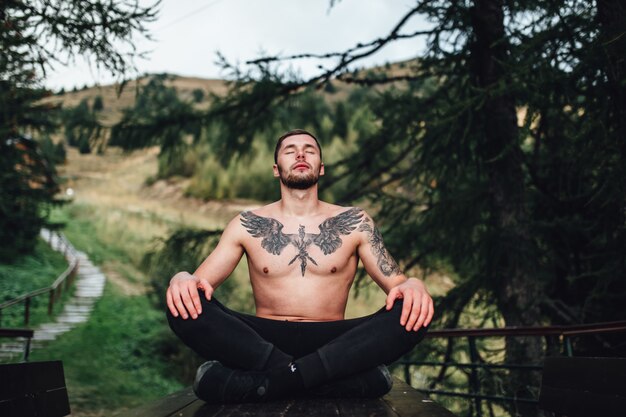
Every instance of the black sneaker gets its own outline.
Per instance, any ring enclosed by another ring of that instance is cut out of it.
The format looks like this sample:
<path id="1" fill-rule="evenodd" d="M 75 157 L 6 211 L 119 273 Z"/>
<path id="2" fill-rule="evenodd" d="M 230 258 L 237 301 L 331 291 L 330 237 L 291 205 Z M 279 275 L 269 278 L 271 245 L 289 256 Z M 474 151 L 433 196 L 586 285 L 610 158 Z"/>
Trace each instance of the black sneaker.
<path id="1" fill-rule="evenodd" d="M 226 367 L 217 361 L 210 361 L 204 363 L 198 368 L 193 385 L 193 390 L 197 397 L 208 403 L 233 403 L 262 402 L 267 392 L 268 382 L 266 375 L 261 372 L 234 370 Z"/>
<path id="2" fill-rule="evenodd" d="M 346 378 L 330 382 L 307 391 L 306 395 L 310 397 L 319 398 L 378 398 L 386 394 L 391 390 L 393 383 L 392 378 L 386 366 L 382 365 L 376 368 L 356 374 Z"/>

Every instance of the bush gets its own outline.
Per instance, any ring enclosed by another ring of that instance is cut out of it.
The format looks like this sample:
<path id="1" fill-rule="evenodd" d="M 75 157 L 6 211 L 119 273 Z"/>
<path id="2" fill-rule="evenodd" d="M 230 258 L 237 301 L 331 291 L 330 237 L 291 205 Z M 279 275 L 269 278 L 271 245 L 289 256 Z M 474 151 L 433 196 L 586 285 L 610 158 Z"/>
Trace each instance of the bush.
<path id="1" fill-rule="evenodd" d="M 0 204 L 0 261 L 12 261 L 19 257 L 32 252 L 41 227 L 47 223 L 47 213 L 49 208 L 57 202 L 54 197 L 58 189 L 54 168 L 41 153 L 37 142 L 24 136 L 18 136 L 5 141 L 0 141 Z"/>

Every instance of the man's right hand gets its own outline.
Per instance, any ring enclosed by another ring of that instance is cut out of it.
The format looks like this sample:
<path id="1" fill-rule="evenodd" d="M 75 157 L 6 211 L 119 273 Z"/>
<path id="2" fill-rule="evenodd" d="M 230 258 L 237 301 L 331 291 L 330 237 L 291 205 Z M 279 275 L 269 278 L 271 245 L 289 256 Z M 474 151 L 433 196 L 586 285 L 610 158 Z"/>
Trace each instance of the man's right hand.
<path id="1" fill-rule="evenodd" d="M 167 304 L 171 314 L 175 317 L 181 316 L 184 320 L 190 316 L 195 320 L 202 312 L 201 303 L 198 288 L 203 290 L 207 300 L 210 300 L 214 289 L 205 278 L 201 279 L 187 272 L 179 272 L 170 280 L 170 284 L 167 290 L 166 295 Z"/>

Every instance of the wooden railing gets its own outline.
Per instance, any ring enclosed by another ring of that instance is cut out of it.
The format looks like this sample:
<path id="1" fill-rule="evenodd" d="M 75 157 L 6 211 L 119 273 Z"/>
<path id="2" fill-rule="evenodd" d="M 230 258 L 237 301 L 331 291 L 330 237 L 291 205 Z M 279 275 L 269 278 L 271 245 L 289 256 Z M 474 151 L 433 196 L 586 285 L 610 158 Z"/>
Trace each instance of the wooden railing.
<path id="1" fill-rule="evenodd" d="M 52 315 L 53 311 L 54 305 L 60 298 L 64 290 L 68 290 L 72 283 L 76 275 L 78 268 L 78 260 L 74 248 L 61 234 L 45 230 L 42 234 L 43 238 L 47 238 L 50 244 L 55 237 L 60 242 L 61 246 L 58 250 L 63 253 L 69 264 L 66 270 L 56 278 L 50 286 L 38 289 L 22 295 L 11 300 L 6 301 L 0 304 L 0 325 L 2 317 L 2 311 L 7 308 L 18 304 L 23 303 L 24 307 L 24 318 L 23 325 L 28 326 L 30 322 L 30 309 L 31 299 L 44 294 L 48 294 L 48 315 Z"/>
<path id="2" fill-rule="evenodd" d="M 20 329 L 16 328 L 12 329 L 4 329 L 0 328 L 0 338 L 25 338 L 26 340 L 24 345 L 23 356 L 23 360 L 24 362 L 28 361 L 28 358 L 30 350 L 31 341 L 34 334 L 34 330 L 30 329 Z"/>
<path id="3" fill-rule="evenodd" d="M 471 399 L 473 411 L 470 415 L 483 416 L 481 401 L 494 402 L 513 402 L 537 404 L 537 398 L 516 398 L 504 395 L 484 394 L 481 389 L 481 379 L 478 372 L 482 369 L 501 369 L 517 371 L 541 371 L 544 363 L 526 364 L 498 363 L 489 363 L 482 360 L 476 342 L 476 338 L 505 337 L 546 337 L 546 345 L 557 340 L 561 345 L 560 351 L 562 355 L 573 356 L 571 337 L 620 332 L 626 333 L 626 320 L 602 323 L 562 326 L 485 328 L 463 329 L 438 329 L 430 330 L 424 338 L 431 339 L 447 339 L 450 347 L 453 339 L 467 338 L 467 351 L 466 356 L 470 358 L 469 362 L 456 362 L 450 359 L 450 350 L 443 361 L 429 361 L 399 360 L 396 364 L 404 367 L 404 374 L 406 382 L 411 384 L 411 366 L 419 366 L 440 367 L 439 375 L 443 376 L 448 368 L 453 368 L 465 370 L 468 378 L 467 391 L 460 392 L 443 389 L 435 389 L 432 385 L 428 388 L 416 388 L 420 391 L 425 393 Z"/>

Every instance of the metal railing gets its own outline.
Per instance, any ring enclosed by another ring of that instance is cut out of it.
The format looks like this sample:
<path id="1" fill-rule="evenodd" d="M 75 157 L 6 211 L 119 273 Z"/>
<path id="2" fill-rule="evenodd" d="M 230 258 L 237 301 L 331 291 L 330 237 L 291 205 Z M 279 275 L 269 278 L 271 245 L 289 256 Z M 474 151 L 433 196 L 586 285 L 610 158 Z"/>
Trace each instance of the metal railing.
<path id="1" fill-rule="evenodd" d="M 573 356 L 571 338 L 576 336 L 595 335 L 603 333 L 626 332 L 626 321 L 617 321 L 602 323 L 560 326 L 487 328 L 461 329 L 448 329 L 430 330 L 424 337 L 430 339 L 447 339 L 450 347 L 453 338 L 467 338 L 467 350 L 466 354 L 469 358 L 469 362 L 457 362 L 449 360 L 441 361 L 424 361 L 400 360 L 395 363 L 404 367 L 404 374 L 406 382 L 411 384 L 410 366 L 418 366 L 441 367 L 439 375 L 443 376 L 448 368 L 467 370 L 468 384 L 468 392 L 463 392 L 430 388 L 417 388 L 417 390 L 426 393 L 471 399 L 477 415 L 482 416 L 482 401 L 505 402 L 512 402 L 537 404 L 538 400 L 534 398 L 516 398 L 502 395 L 484 394 L 481 389 L 481 380 L 478 373 L 480 369 L 496 369 L 522 371 L 539 371 L 543 370 L 543 364 L 486 363 L 481 360 L 476 342 L 477 338 L 510 337 L 546 337 L 546 345 L 550 344 L 549 338 L 558 339 L 562 347 L 562 353 L 567 356 Z"/>
<path id="2" fill-rule="evenodd" d="M 53 239 L 58 239 L 60 246 L 57 250 L 63 253 L 69 264 L 66 270 L 56 278 L 50 286 L 38 289 L 19 296 L 11 300 L 6 301 L 0 304 L 0 322 L 1 324 L 2 311 L 7 308 L 18 304 L 23 303 L 24 307 L 24 318 L 23 325 L 28 326 L 30 322 L 30 311 L 31 299 L 44 294 L 48 294 L 49 298 L 48 303 L 48 315 L 52 315 L 53 311 L 54 305 L 60 298 L 64 290 L 68 290 L 75 278 L 78 268 L 78 260 L 73 246 L 58 232 L 44 231 L 41 236 L 48 239 L 48 243 L 52 244 Z"/>

